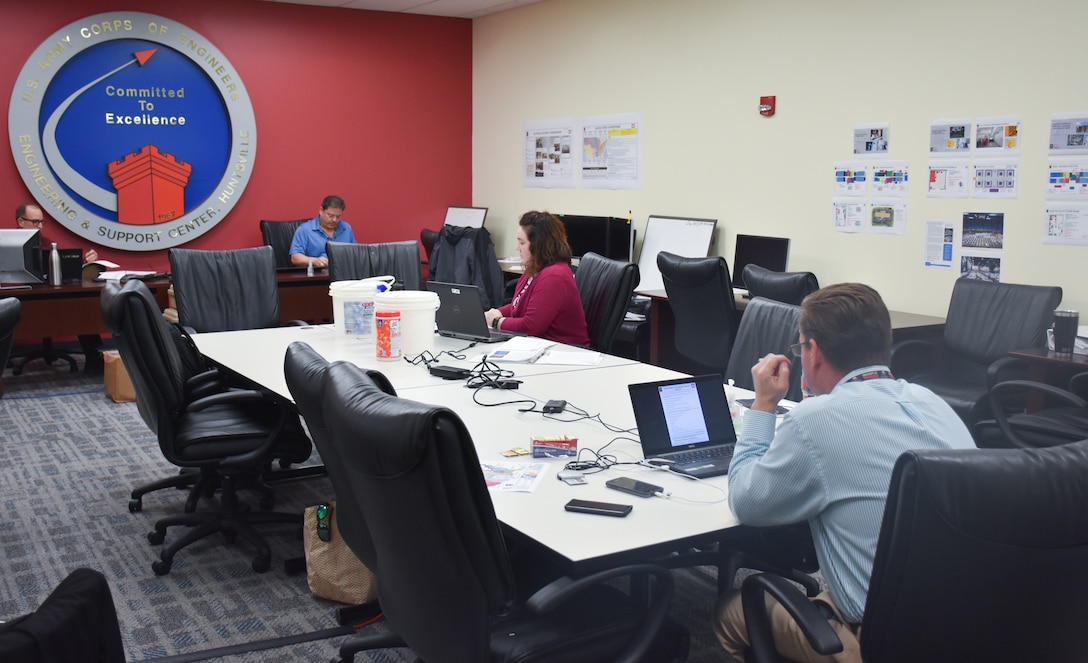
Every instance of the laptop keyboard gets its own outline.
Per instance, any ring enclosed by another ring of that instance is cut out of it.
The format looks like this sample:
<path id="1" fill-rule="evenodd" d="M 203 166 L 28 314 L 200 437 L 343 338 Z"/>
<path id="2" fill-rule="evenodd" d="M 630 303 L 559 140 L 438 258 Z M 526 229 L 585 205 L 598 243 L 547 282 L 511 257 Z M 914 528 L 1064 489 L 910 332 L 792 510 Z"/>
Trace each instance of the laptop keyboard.
<path id="1" fill-rule="evenodd" d="M 684 465 L 697 462 L 704 462 L 710 460 L 730 460 L 733 455 L 735 445 L 726 445 L 708 448 L 668 454 L 666 457 L 677 464 Z"/>

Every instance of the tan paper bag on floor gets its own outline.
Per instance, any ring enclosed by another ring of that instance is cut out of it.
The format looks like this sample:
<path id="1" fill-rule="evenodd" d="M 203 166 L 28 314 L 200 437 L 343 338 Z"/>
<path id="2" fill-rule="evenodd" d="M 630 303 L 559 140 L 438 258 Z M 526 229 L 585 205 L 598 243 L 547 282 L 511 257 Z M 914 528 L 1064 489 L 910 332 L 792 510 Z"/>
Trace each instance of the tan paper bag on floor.
<path id="1" fill-rule="evenodd" d="M 115 402 L 134 402 L 136 399 L 134 387 L 129 376 L 117 351 L 103 351 L 104 369 L 104 384 L 107 395 Z"/>

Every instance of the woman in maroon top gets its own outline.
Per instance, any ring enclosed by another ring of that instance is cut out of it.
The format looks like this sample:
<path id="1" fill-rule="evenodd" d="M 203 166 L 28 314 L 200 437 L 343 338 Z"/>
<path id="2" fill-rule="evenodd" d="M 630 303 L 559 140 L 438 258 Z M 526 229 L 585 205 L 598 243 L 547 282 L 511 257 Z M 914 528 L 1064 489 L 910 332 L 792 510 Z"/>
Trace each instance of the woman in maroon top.
<path id="1" fill-rule="evenodd" d="M 580 298 L 570 265 L 571 253 L 564 227 L 557 217 L 547 212 L 529 211 L 520 218 L 517 234 L 517 250 L 521 258 L 524 271 L 517 284 L 512 302 L 497 309 L 489 309 L 484 315 L 492 328 L 540 337 L 565 344 L 589 346 L 587 326 Z"/>

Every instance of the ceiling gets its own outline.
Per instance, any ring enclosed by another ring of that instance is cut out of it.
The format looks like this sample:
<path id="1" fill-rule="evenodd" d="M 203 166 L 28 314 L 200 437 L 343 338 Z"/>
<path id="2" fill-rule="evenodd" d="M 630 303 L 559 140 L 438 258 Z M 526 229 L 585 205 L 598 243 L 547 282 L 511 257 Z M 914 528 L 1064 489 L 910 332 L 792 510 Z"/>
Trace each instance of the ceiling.
<path id="1" fill-rule="evenodd" d="M 463 18 L 471 19 L 537 2 L 541 0 L 267 0 L 293 4 L 404 13 Z"/>

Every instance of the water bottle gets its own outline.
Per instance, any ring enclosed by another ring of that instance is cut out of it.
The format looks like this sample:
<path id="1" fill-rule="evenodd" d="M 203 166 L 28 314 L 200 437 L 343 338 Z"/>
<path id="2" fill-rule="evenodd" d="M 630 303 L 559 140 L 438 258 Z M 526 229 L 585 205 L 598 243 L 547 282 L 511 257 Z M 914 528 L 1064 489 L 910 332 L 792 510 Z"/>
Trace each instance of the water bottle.
<path id="1" fill-rule="evenodd" d="M 314 277 L 315 273 L 313 262 L 312 259 L 308 261 L 307 272 L 307 277 Z"/>
<path id="2" fill-rule="evenodd" d="M 57 286 L 61 285 L 61 261 L 59 252 L 56 244 L 54 241 L 51 248 L 49 267 L 49 281 L 50 285 Z"/>

